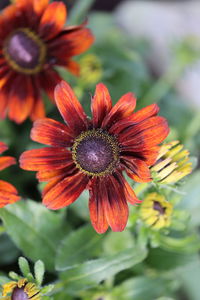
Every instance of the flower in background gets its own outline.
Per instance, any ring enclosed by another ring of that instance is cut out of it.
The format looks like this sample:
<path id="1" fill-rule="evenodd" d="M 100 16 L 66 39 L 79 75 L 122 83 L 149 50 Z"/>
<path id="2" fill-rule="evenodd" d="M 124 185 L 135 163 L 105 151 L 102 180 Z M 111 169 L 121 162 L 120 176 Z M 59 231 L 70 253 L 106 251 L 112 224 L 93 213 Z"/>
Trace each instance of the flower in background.
<path id="1" fill-rule="evenodd" d="M 28 299 L 35 300 L 41 300 L 40 291 L 34 283 L 30 282 L 28 282 L 28 280 L 24 278 L 23 278 L 16 281 L 12 281 L 7 283 L 3 285 L 3 289 L 2 293 L 3 297 L 7 297 L 2 299 L 7 300 L 30 300 Z M 9 294 L 10 294 L 10 296 L 6 296 Z"/>
<path id="2" fill-rule="evenodd" d="M 89 207 L 92 224 L 97 232 L 104 233 L 110 225 L 113 231 L 121 231 L 125 228 L 128 217 L 128 208 L 127 201 L 133 204 L 140 202 L 121 172 L 126 171 L 127 175 L 136 182 L 151 182 L 151 175 L 149 167 L 154 164 L 158 155 L 159 148 L 158 144 L 162 142 L 168 134 L 169 130 L 167 122 L 163 117 L 157 116 L 159 109 L 156 103 L 133 113 L 136 105 L 136 99 L 132 93 L 128 93 L 121 97 L 117 103 L 112 107 L 112 101 L 106 86 L 102 84 L 98 84 L 91 104 L 92 120 L 88 119 L 74 93 L 68 84 L 63 81 L 55 88 L 55 99 L 59 110 L 66 124 L 65 125 L 51 119 L 45 118 L 35 122 L 31 134 L 32 140 L 52 146 L 47 148 L 30 150 L 23 153 L 20 159 L 21 167 L 25 169 L 38 171 L 37 176 L 40 181 L 49 181 L 43 191 L 43 202 L 49 209 L 58 209 L 73 203 L 85 189 L 89 189 Z"/>
<path id="3" fill-rule="evenodd" d="M 18 193 L 14 186 L 9 183 L 2 180 L 0 180 L 0 208 L 3 207 L 8 204 L 11 204 L 19 200 L 20 198 L 18 195 Z M 5 157 L 0 157 L 0 170 L 7 168 L 7 167 L 16 163 L 15 158 L 8 156 L 3 156 Z M 0 154 L 6 150 L 9 148 L 2 142 L 0 142 Z"/>
<path id="4" fill-rule="evenodd" d="M 89 29 L 85 28 L 85 23 L 79 26 L 65 26 L 66 18 L 66 10 L 65 5 L 61 2 L 54 2 L 49 4 L 49 0 L 15 0 L 14 4 L 12 4 L 5 8 L 0 16 L 0 117 L 5 119 L 6 113 L 11 120 L 19 123 L 23 122 L 29 115 L 32 120 L 43 117 L 45 113 L 40 91 L 44 90 L 53 100 L 53 92 L 56 84 L 60 82 L 61 78 L 54 67 L 61 66 L 66 68 L 75 75 L 79 75 L 79 66 L 76 62 L 72 60 L 72 56 L 78 55 L 84 52 L 90 47 L 94 40 L 94 38 Z"/>
<path id="5" fill-rule="evenodd" d="M 103 72 L 101 62 L 99 58 L 96 55 L 92 54 L 87 54 L 89 55 L 85 55 L 80 61 L 80 78 L 81 82 L 85 85 L 91 85 L 97 83 L 102 77 Z"/>
<path id="6" fill-rule="evenodd" d="M 157 193 L 149 193 L 141 205 L 140 211 L 141 217 L 148 226 L 150 226 L 155 229 L 161 229 L 161 228 L 170 226 L 171 222 L 171 217 L 173 209 L 172 204 L 167 201 L 164 196 Z"/>
<path id="7" fill-rule="evenodd" d="M 172 142 L 165 144 L 161 146 L 157 160 L 155 164 L 151 169 L 155 177 L 155 180 L 159 182 L 160 183 L 175 183 L 192 172 L 192 164 L 189 160 L 189 151 L 184 149 L 183 150 L 183 145 L 180 144 L 179 141 L 172 141 Z"/>

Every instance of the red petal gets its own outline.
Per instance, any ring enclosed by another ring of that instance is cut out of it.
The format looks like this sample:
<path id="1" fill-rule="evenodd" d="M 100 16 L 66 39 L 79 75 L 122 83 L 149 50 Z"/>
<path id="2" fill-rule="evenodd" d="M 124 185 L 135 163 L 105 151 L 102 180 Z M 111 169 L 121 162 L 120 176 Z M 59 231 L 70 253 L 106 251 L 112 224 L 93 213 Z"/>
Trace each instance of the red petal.
<path id="1" fill-rule="evenodd" d="M 11 204 L 19 200 L 21 198 L 18 195 L 17 191 L 14 186 L 7 182 L 0 180 L 0 208 L 1 208 L 8 204 Z"/>
<path id="2" fill-rule="evenodd" d="M 136 100 L 133 94 L 132 93 L 128 93 L 124 95 L 123 95 L 107 115 L 103 121 L 102 126 L 103 127 L 105 128 L 106 127 L 108 128 L 115 123 L 124 118 L 130 115 L 134 111 L 136 104 Z"/>
<path id="3" fill-rule="evenodd" d="M 42 16 L 40 23 L 39 32 L 43 39 L 48 40 L 51 38 L 55 37 L 63 28 L 66 21 L 67 14 L 65 5 L 61 2 L 54 2 L 50 4 L 49 4 L 45 10 Z"/>
<path id="4" fill-rule="evenodd" d="M 69 85 L 65 82 L 63 81 L 58 85 L 56 86 L 55 93 L 55 97 L 56 103 L 61 114 L 63 118 L 73 132 L 75 136 L 79 134 L 83 131 L 87 130 L 88 125 L 87 118 L 82 107 L 80 103 L 77 99 L 73 91 Z"/>
<path id="5" fill-rule="evenodd" d="M 126 156 L 122 156 L 123 163 L 126 167 L 126 171 L 129 176 L 134 180 L 137 182 L 148 182 L 152 180 L 150 171 L 146 163 L 140 159 Z"/>
<path id="6" fill-rule="evenodd" d="M 99 83 L 96 87 L 96 89 L 93 99 L 92 97 L 91 109 L 93 117 L 92 122 L 93 120 L 93 126 L 96 128 L 101 127 L 102 122 L 107 115 L 110 111 L 112 107 L 112 103 L 111 98 L 109 92 L 107 88 L 103 83 Z"/>
<path id="7" fill-rule="evenodd" d="M 69 129 L 66 125 L 49 118 L 46 118 L 35 121 L 33 127 L 31 131 L 31 139 L 35 141 L 43 144 L 52 146 L 57 147 L 68 147 L 72 145 L 73 139 L 72 135 Z"/>
<path id="8" fill-rule="evenodd" d="M 20 160 L 20 165 L 22 169 L 36 171 L 42 170 L 46 170 L 61 169 L 70 165 L 71 165 L 72 161 L 71 152 L 64 148 L 55 148 L 51 147 L 53 148 L 47 148 L 35 149 L 26 151 L 21 155 Z"/>
<path id="9" fill-rule="evenodd" d="M 159 112 L 159 107 L 156 105 L 158 104 L 152 104 L 134 113 L 130 116 L 125 119 L 122 120 L 112 126 L 109 131 L 111 133 L 119 134 L 121 132 L 126 128 L 130 126 L 134 125 L 147 119 L 154 116 Z"/>
<path id="10" fill-rule="evenodd" d="M 6 150 L 8 149 L 8 147 L 5 143 L 1 142 L 0 143 L 0 154 Z"/>
<path id="11" fill-rule="evenodd" d="M 107 197 L 105 197 L 104 202 L 104 209 L 108 224 L 109 224 L 113 231 L 123 231 L 125 228 L 127 223 L 128 217 L 128 206 L 125 198 L 124 189 L 123 191 L 122 186 L 113 176 L 109 176 L 105 181 L 103 186 L 101 190 L 105 190 L 107 193 Z"/>
<path id="12" fill-rule="evenodd" d="M 49 2 L 49 0 L 33 0 L 33 7 L 36 14 L 41 15 L 44 11 L 47 6 L 48 6 Z"/>
<path id="13" fill-rule="evenodd" d="M 63 59 L 68 59 L 73 56 L 78 55 L 84 52 L 92 45 L 94 41 L 94 37 L 91 32 L 90 29 L 78 26 L 71 31 L 67 31 L 68 27 L 66 29 L 61 36 L 52 41 L 51 42 L 49 46 L 50 52 L 51 52 L 53 56 Z"/>
<path id="14" fill-rule="evenodd" d="M 34 104 L 31 112 L 30 115 L 31 120 L 34 121 L 40 118 L 44 118 L 45 116 L 45 110 L 43 101 L 41 96 L 40 87 L 38 80 L 35 77 L 33 81 L 32 79 L 33 90 L 34 94 Z"/>
<path id="15" fill-rule="evenodd" d="M 2 170 L 11 165 L 16 164 L 16 162 L 15 158 L 7 156 L 3 157 L 0 157 L 0 170 Z"/>
<path id="16" fill-rule="evenodd" d="M 155 162 L 158 156 L 158 151 L 159 153 L 160 146 L 156 146 L 149 148 L 151 149 L 145 150 L 138 150 L 138 152 L 131 148 L 131 146 L 129 147 L 125 147 L 123 152 L 121 152 L 122 157 L 124 152 L 125 153 L 126 156 L 128 152 L 128 156 L 137 157 L 142 159 L 148 166 L 152 166 Z"/>
<path id="17" fill-rule="evenodd" d="M 37 172 L 37 178 L 40 182 L 44 182 L 52 180 L 60 180 L 60 178 L 70 176 L 77 171 L 77 170 L 74 163 L 72 161 L 72 164 L 67 167 L 61 169 L 55 170 L 49 170 L 45 171 L 41 170 Z"/>
<path id="18" fill-rule="evenodd" d="M 126 151 L 125 148 L 127 146 L 132 148 L 132 151 L 142 150 L 149 150 L 150 148 L 155 146 L 161 143 L 167 136 L 169 132 L 169 128 L 166 120 L 164 118 L 163 121 L 156 125 L 139 133 L 120 144 L 123 146 L 123 151 Z"/>
<path id="19" fill-rule="evenodd" d="M 64 64 L 65 63 L 61 63 L 62 66 L 67 68 L 73 75 L 78 76 L 80 75 L 80 67 L 78 63 L 74 61 L 70 60 L 69 60 Z"/>
<path id="20" fill-rule="evenodd" d="M 43 200 L 44 205 L 51 209 L 59 209 L 69 205 L 75 201 L 80 195 L 86 187 L 88 183 L 89 178 L 81 173 L 77 173 L 77 174 L 70 177 L 67 177 L 56 185 L 45 194 Z"/>
<path id="21" fill-rule="evenodd" d="M 132 188 L 124 177 L 119 171 L 117 174 L 116 172 L 117 180 L 122 184 L 124 191 L 126 200 L 131 204 L 134 205 L 138 203 L 141 203 L 142 201 L 138 199 L 135 193 Z"/>
<path id="22" fill-rule="evenodd" d="M 132 139 L 136 134 L 143 132 L 148 129 L 153 129 L 154 126 L 163 125 L 161 124 L 166 124 L 166 119 L 162 117 L 158 116 L 154 116 L 156 117 L 153 117 L 146 119 L 143 121 L 135 125 L 131 126 L 126 129 L 119 135 L 118 139 L 120 143 L 123 143 L 124 141 L 128 141 Z"/>
<path id="23" fill-rule="evenodd" d="M 39 74 L 38 79 L 42 88 L 43 88 L 49 97 L 50 99 L 54 101 L 54 92 L 56 85 L 60 83 L 62 80 L 62 79 L 58 73 L 54 70 L 50 68 L 44 71 Z"/>
<path id="24" fill-rule="evenodd" d="M 33 90 L 30 77 L 26 76 L 24 76 L 20 74 L 14 79 L 10 90 L 9 101 L 9 118 L 17 123 L 21 123 L 29 116 L 33 106 L 34 101 L 33 94 Z"/>
<path id="25" fill-rule="evenodd" d="M 92 181 L 90 189 L 90 191 L 89 206 L 91 222 L 95 230 L 99 233 L 104 233 L 108 228 L 108 223 L 105 216 L 104 207 L 104 202 L 107 198 L 107 194 L 105 189 L 102 189 L 102 187 L 99 179 L 95 177 Z"/>

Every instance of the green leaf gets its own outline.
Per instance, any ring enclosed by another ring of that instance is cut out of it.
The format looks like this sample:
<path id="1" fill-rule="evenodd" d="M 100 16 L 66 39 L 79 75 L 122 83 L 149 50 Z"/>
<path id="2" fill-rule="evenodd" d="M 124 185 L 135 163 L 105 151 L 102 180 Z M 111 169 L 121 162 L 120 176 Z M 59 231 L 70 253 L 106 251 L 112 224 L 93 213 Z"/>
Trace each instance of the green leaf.
<path id="1" fill-rule="evenodd" d="M 31 274 L 29 264 L 27 260 L 23 257 L 20 257 L 18 261 L 19 266 L 20 270 L 25 278 L 26 276 L 27 278 L 27 276 L 30 272 Z"/>
<path id="2" fill-rule="evenodd" d="M 34 272 L 36 281 L 39 286 L 42 284 L 44 276 L 45 271 L 45 267 L 43 262 L 40 260 L 39 260 L 35 263 L 34 268 Z"/>
<path id="3" fill-rule="evenodd" d="M 131 233 L 128 229 L 127 229 L 122 232 L 114 232 L 110 231 L 106 236 L 103 242 L 103 246 L 105 253 L 109 255 L 119 253 L 119 252 L 130 248 L 134 248 L 135 246 L 134 236 Z"/>
<path id="4" fill-rule="evenodd" d="M 19 255 L 19 251 L 14 244 L 8 235 L 4 233 L 5 234 L 0 235 L 0 264 L 3 265 L 9 264 L 14 262 L 17 258 Z"/>
<path id="5" fill-rule="evenodd" d="M 111 277 L 121 271 L 134 266 L 144 260 L 148 252 L 145 249 L 133 248 L 121 252 L 115 255 L 91 261 L 86 262 L 82 264 L 75 266 L 61 274 L 61 278 L 63 282 L 59 283 L 57 287 L 64 286 L 66 291 L 69 293 L 75 294 L 79 291 L 90 288 L 92 286 L 98 285 L 101 281 Z"/>
<path id="6" fill-rule="evenodd" d="M 90 258 L 94 257 L 101 249 L 100 243 L 104 235 L 98 235 L 92 227 L 91 225 L 87 225 L 73 232 L 64 239 L 58 249 L 56 260 L 56 270 L 63 271 L 77 264 L 81 263 Z"/>
<path id="7" fill-rule="evenodd" d="M 54 212 L 47 209 L 40 204 L 36 203 L 32 201 L 20 201 L 16 203 L 0 209 L 0 216 L 8 233 L 16 245 L 21 249 L 25 256 L 35 261 L 39 259 L 43 260 L 47 269 L 52 271 L 54 268 L 54 262 L 58 243 L 64 234 L 62 226 L 62 218 L 60 214 Z"/>
<path id="8" fill-rule="evenodd" d="M 42 295 L 47 294 L 51 292 L 53 290 L 54 286 L 55 285 L 52 284 L 48 285 L 42 288 L 40 291 Z"/>
<path id="9" fill-rule="evenodd" d="M 157 278 L 152 278 L 140 276 L 141 277 L 137 277 L 127 280 L 120 285 L 114 288 L 111 294 L 112 295 L 114 299 L 127 300 L 147 300 L 154 299 L 165 294 L 169 295 L 170 291 L 174 290 L 174 283 L 172 283 L 168 280 L 161 278 L 155 277 Z"/>

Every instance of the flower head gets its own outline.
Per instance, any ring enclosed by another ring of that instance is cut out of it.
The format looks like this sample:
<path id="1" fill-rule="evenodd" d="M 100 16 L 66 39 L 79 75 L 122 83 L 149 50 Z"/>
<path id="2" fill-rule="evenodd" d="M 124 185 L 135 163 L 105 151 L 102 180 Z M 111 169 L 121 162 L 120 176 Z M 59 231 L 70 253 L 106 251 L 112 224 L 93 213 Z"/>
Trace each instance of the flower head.
<path id="1" fill-rule="evenodd" d="M 150 193 L 144 200 L 142 204 L 141 205 L 140 213 L 142 218 L 147 225 L 152 227 L 155 229 L 161 229 L 161 228 L 170 226 L 171 222 L 171 217 L 173 208 L 171 203 L 170 203 L 166 200 L 164 196 L 157 193 Z"/>
<path id="2" fill-rule="evenodd" d="M 178 181 L 192 172 L 192 164 L 189 160 L 189 151 L 187 150 L 183 150 L 183 145 L 180 144 L 179 141 L 172 141 L 172 142 L 165 144 L 161 146 L 157 160 L 155 164 L 151 169 L 152 171 L 155 175 L 155 180 L 159 182 L 160 183 L 174 183 Z"/>
<path id="3" fill-rule="evenodd" d="M 159 108 L 155 103 L 133 114 L 137 100 L 131 92 L 122 96 L 118 102 L 112 107 L 111 98 L 107 89 L 104 84 L 98 84 L 91 104 L 92 120 L 88 119 L 75 95 L 69 85 L 63 81 L 55 88 L 55 99 L 59 110 L 66 124 L 62 124 L 56 121 L 47 118 L 36 121 L 31 133 L 31 138 L 36 141 L 52 147 L 31 150 L 24 152 L 20 158 L 21 168 L 38 171 L 37 178 L 41 181 L 49 181 L 43 191 L 43 202 L 48 208 L 57 209 L 67 206 L 75 201 L 85 188 L 90 190 L 89 207 L 92 224 L 97 232 L 104 233 L 110 225 L 113 231 L 121 231 L 125 228 L 128 217 L 128 208 L 127 201 L 134 204 L 139 202 L 133 190 L 122 174 L 124 170 L 132 180 L 139 182 L 147 182 L 152 180 L 149 168 L 155 161 L 158 155 L 159 148 L 158 144 L 162 142 L 168 134 L 169 130 L 166 120 L 157 115 Z"/>
<path id="4" fill-rule="evenodd" d="M 89 85 L 97 83 L 101 78 L 103 73 L 101 64 L 100 60 L 96 55 L 92 54 L 86 54 L 80 61 L 80 78 L 83 83 Z"/>
<path id="5" fill-rule="evenodd" d="M 49 0 L 15 0 L 14 3 L 5 8 L 0 16 L 0 95 L 0 118 L 4 118 L 8 114 L 9 118 L 18 123 L 22 123 L 29 115 L 32 120 L 43 117 L 45 114 L 41 94 L 42 89 L 53 99 L 53 92 L 56 85 L 61 79 L 54 66 L 61 66 L 66 68 L 75 75 L 79 75 L 79 66 L 76 62 L 72 60 L 73 56 L 81 54 L 89 48 L 94 40 L 93 36 L 89 29 L 85 28 L 85 23 L 79 26 L 65 26 L 66 18 L 66 6 L 61 2 L 57 2 L 49 3 Z"/>
<path id="6" fill-rule="evenodd" d="M 14 186 L 9 183 L 2 180 L 0 180 L 0 208 L 3 207 L 8 204 L 11 204 L 19 200 L 20 198 L 18 195 L 17 191 Z M 16 162 L 14 158 L 9 156 L 3 156 L 5 157 L 0 157 L 0 170 L 2 170 L 11 165 L 15 164 Z M 7 150 L 8 147 L 2 142 L 0 142 L 0 154 L 6 150 Z"/>
<path id="7" fill-rule="evenodd" d="M 2 299 L 9 300 L 30 300 L 28 299 L 35 300 L 41 300 L 40 291 L 37 286 L 33 283 L 32 282 L 28 282 L 28 280 L 24 278 L 23 278 L 16 281 L 12 281 L 7 283 L 3 285 L 3 291 L 2 293 L 3 297 L 7 297 Z"/>

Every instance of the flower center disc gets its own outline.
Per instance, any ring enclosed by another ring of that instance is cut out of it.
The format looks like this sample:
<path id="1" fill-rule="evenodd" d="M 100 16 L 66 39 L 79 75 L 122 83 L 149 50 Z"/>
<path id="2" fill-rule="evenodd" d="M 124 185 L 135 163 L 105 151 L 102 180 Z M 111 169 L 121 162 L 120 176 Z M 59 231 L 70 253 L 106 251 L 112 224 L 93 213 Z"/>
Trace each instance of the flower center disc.
<path id="1" fill-rule="evenodd" d="M 20 288 L 16 287 L 13 292 L 11 298 L 11 300 L 28 300 L 28 295 L 25 293 L 23 288 Z"/>
<path id="2" fill-rule="evenodd" d="M 4 49 L 4 54 L 8 62 L 14 70 L 18 71 L 23 73 L 34 74 L 39 72 L 45 59 L 46 54 L 46 50 L 45 46 L 38 36 L 27 28 L 21 28 L 16 31 L 10 35 L 6 42 Z"/>
<path id="3" fill-rule="evenodd" d="M 161 214 L 159 215 L 164 215 L 165 213 L 166 208 L 163 207 L 158 201 L 154 201 L 153 206 L 154 210 L 156 210 Z"/>
<path id="4" fill-rule="evenodd" d="M 81 134 L 75 141 L 72 149 L 72 153 L 73 159 L 76 165 L 80 170 L 89 175 L 94 176 L 101 176 L 112 172 L 118 160 L 119 154 L 119 149 L 115 138 L 99 130 L 91 130 Z"/>

